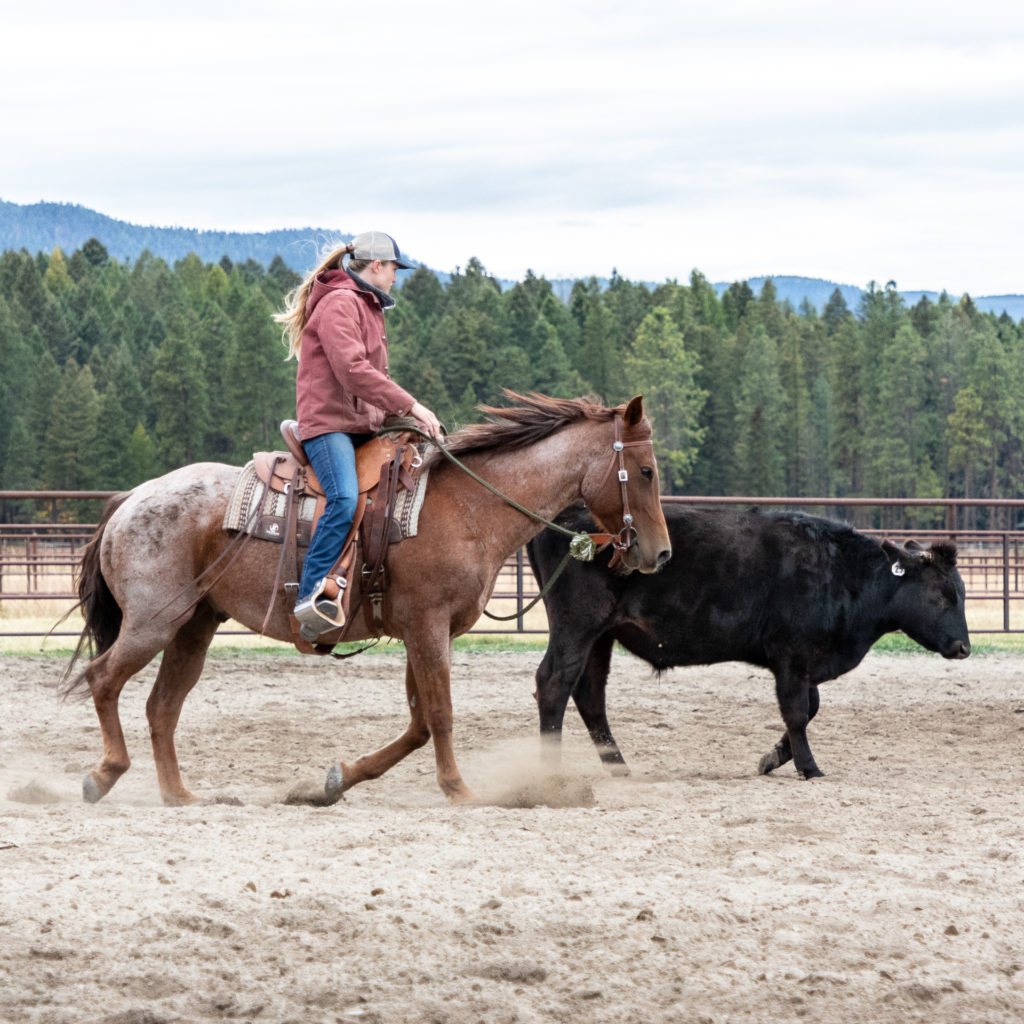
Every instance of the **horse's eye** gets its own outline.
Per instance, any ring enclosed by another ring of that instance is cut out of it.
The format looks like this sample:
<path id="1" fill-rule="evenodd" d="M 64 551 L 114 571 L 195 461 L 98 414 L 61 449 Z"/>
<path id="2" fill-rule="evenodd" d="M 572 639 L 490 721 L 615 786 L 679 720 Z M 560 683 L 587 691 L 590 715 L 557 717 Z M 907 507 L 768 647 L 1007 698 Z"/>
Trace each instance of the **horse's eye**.
<path id="1" fill-rule="evenodd" d="M 641 469 L 641 475 L 647 479 L 653 479 L 653 471 L 651 467 L 647 466 L 643 466 Z"/>

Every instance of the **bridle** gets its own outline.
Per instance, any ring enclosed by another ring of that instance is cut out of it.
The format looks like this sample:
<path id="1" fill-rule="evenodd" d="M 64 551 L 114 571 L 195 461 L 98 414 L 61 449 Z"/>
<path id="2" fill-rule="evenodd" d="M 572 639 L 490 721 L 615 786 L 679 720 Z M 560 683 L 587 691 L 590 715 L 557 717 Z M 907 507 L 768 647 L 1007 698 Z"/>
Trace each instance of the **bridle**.
<path id="1" fill-rule="evenodd" d="M 634 523 L 634 518 L 630 510 L 627 485 L 629 477 L 625 464 L 624 450 L 628 447 L 636 447 L 647 444 L 653 445 L 652 439 L 629 441 L 623 441 L 623 416 L 618 410 L 615 414 L 615 439 L 613 443 L 613 463 L 611 469 L 616 470 L 621 494 L 623 527 L 617 534 L 593 534 L 589 535 L 599 544 L 599 551 L 610 544 L 615 552 L 609 564 L 613 566 L 622 559 L 624 553 L 636 542 L 638 535 Z"/>

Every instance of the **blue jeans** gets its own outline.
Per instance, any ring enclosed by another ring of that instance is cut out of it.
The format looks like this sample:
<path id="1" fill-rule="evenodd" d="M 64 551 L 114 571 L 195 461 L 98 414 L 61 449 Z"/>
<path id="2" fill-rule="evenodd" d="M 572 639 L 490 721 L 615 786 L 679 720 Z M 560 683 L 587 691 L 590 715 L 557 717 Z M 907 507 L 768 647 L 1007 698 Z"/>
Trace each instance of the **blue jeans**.
<path id="1" fill-rule="evenodd" d="M 355 458 L 355 446 L 367 440 L 370 435 L 351 435 L 339 432 L 323 434 L 303 442 L 303 446 L 326 496 L 326 507 L 316 525 L 304 561 L 296 600 L 300 601 L 310 596 L 319 581 L 325 577 L 337 560 L 353 520 L 358 500 L 358 482 Z"/>

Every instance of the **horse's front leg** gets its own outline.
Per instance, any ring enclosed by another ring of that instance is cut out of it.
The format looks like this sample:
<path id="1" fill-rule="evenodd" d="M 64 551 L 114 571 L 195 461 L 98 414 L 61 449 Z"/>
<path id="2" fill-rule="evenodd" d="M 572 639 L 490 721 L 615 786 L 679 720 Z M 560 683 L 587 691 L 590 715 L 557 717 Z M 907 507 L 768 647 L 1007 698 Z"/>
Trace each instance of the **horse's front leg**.
<path id="1" fill-rule="evenodd" d="M 325 787 L 325 794 L 330 802 L 336 802 L 346 790 L 359 783 L 379 777 L 413 751 L 423 746 L 431 736 L 424 719 L 423 710 L 412 665 L 407 660 L 406 673 L 406 689 L 410 715 L 410 724 L 401 736 L 373 753 L 361 756 L 351 764 L 341 762 L 330 769 Z"/>
<path id="2" fill-rule="evenodd" d="M 476 799 L 475 795 L 464 782 L 456 764 L 453 743 L 453 716 L 450 675 L 452 651 L 452 641 L 446 630 L 442 637 L 438 632 L 423 634 L 417 637 L 406 636 L 407 655 L 416 679 L 422 715 L 434 745 L 438 785 L 451 802 L 468 802 Z"/>

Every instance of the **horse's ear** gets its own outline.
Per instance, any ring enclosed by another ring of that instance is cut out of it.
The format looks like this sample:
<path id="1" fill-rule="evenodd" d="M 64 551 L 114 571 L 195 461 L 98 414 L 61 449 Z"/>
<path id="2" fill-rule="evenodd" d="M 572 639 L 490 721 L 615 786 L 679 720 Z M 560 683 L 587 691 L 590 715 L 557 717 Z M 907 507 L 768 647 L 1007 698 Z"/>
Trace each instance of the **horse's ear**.
<path id="1" fill-rule="evenodd" d="M 624 424 L 628 427 L 634 427 L 640 424 L 644 417 L 644 412 L 642 402 L 642 396 L 636 396 L 627 405 L 624 415 Z"/>

